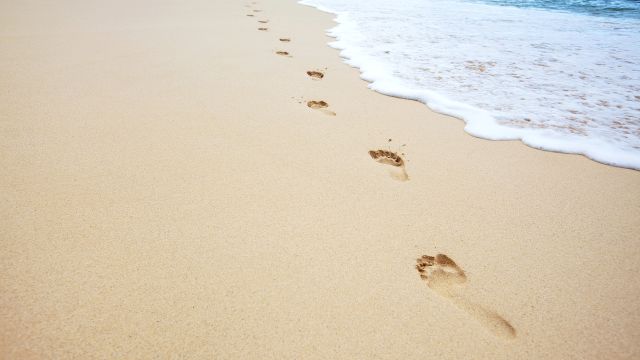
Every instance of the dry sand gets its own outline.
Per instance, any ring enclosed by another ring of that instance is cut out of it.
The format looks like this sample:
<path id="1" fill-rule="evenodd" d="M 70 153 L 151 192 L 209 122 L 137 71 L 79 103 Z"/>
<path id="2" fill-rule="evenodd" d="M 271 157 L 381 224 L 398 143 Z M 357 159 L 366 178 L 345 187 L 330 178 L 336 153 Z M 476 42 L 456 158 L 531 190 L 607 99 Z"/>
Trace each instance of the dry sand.
<path id="1" fill-rule="evenodd" d="M 611 359 L 640 357 L 640 172 L 601 165 L 580 156 L 536 151 L 517 142 L 490 142 L 464 134 L 462 121 L 433 113 L 420 103 L 383 96 L 368 90 L 357 71 L 342 63 L 323 31 L 332 26 L 331 16 L 291 1 L 257 0 L 255 4 L 222 0 L 61 1 L 4 1 L 0 3 L 0 270 L 0 359 L 186 358 L 276 359 Z M 372 160 L 367 151 L 403 145 L 405 169 Z M 325 77 L 313 80 L 306 71 L 321 71 Z M 325 101 L 327 106 L 306 107 L 307 101 Z"/>

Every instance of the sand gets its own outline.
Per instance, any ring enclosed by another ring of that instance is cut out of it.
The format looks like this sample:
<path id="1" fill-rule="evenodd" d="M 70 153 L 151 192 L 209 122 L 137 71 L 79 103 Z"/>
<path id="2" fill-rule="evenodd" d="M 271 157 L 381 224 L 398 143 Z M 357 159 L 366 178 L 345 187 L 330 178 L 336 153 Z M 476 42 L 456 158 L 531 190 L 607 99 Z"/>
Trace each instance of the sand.
<path id="1" fill-rule="evenodd" d="M 218 0 L 162 1 L 5 1 L 0 4 L 0 337 L 0 359 L 82 358 L 293 359 L 619 359 L 640 357 L 640 172 L 598 164 L 581 156 L 542 152 L 515 142 L 487 142 L 464 133 L 462 121 L 431 112 L 423 104 L 376 94 L 328 45 L 324 31 L 333 25 L 330 15 L 292 1 L 256 0 L 256 4 Z M 383 152 L 373 160 L 369 150 L 405 153 L 401 167 Z M 325 102 L 325 106 L 307 107 L 308 101 Z M 311 78 L 307 71 L 322 72 L 323 78 Z"/>

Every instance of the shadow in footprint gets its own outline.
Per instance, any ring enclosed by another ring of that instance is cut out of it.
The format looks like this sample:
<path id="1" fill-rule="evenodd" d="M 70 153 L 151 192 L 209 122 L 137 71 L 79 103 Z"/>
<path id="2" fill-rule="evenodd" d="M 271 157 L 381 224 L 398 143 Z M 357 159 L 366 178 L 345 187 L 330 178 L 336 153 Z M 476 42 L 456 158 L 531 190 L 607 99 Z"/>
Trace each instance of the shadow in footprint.
<path id="1" fill-rule="evenodd" d="M 276 54 L 283 56 L 290 56 L 288 52 L 286 51 L 276 51 Z"/>
<path id="2" fill-rule="evenodd" d="M 289 42 L 292 40 L 289 38 L 280 38 L 279 41 L 284 42 Z"/>
<path id="3" fill-rule="evenodd" d="M 323 78 L 325 74 L 319 71 L 308 71 L 306 72 L 308 76 L 315 80 L 319 80 Z"/>
<path id="4" fill-rule="evenodd" d="M 258 30 L 263 31 L 268 31 L 268 28 L 260 27 L 262 28 L 258 28 Z"/>
<path id="5" fill-rule="evenodd" d="M 312 100 L 307 102 L 307 106 L 312 109 L 319 110 L 328 115 L 334 116 L 337 114 L 336 113 L 325 108 L 329 107 L 328 103 L 322 100 Z"/>
<path id="6" fill-rule="evenodd" d="M 320 100 L 321 101 L 313 101 L 313 100 L 307 102 L 307 106 L 313 109 L 319 109 L 328 107 L 328 103 L 324 101 Z"/>
<path id="7" fill-rule="evenodd" d="M 390 165 L 394 167 L 390 173 L 391 177 L 397 180 L 402 181 L 406 181 L 410 179 L 406 171 L 404 158 L 399 154 L 395 152 L 388 150 L 378 149 L 380 150 L 371 150 L 368 152 L 371 158 L 377 162 L 383 164 Z"/>
<path id="8" fill-rule="evenodd" d="M 426 283 L 428 287 L 438 294 L 452 301 L 456 306 L 465 311 L 496 336 L 508 339 L 512 339 L 516 337 L 516 331 L 511 324 L 497 313 L 463 297 L 462 288 L 465 284 L 467 280 L 466 274 L 452 259 L 443 254 L 437 254 L 435 257 L 426 255 L 418 258 L 416 267 L 421 277 Z"/>
<path id="9" fill-rule="evenodd" d="M 257 22 L 265 24 L 269 22 L 268 20 L 260 20 Z"/>
<path id="10" fill-rule="evenodd" d="M 254 17 L 254 15 L 252 14 L 246 14 L 247 17 Z"/>

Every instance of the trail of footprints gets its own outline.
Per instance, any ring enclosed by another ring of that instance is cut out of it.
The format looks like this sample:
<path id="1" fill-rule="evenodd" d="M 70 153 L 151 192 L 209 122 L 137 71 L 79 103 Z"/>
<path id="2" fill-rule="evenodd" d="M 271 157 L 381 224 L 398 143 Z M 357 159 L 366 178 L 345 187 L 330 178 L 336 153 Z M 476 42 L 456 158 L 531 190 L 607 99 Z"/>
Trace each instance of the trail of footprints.
<path id="1" fill-rule="evenodd" d="M 327 102 L 323 100 L 312 100 L 307 102 L 307 106 L 312 109 L 317 110 L 327 115 L 335 116 L 337 114 L 332 111 L 327 109 L 329 106 Z M 310 70 L 306 72 L 309 77 L 314 80 L 320 80 L 324 78 L 325 74 L 323 71 L 317 70 Z M 265 25 L 271 22 L 267 19 L 263 19 L 261 20 L 257 20 L 258 24 L 264 24 L 257 29 L 260 31 L 266 32 L 270 29 Z M 292 57 L 289 51 L 283 50 L 276 50 L 275 54 L 285 57 Z M 251 2 L 253 3 L 244 5 L 254 13 L 261 12 L 261 9 L 253 9 L 253 6 L 256 5 L 256 2 Z M 283 43 L 287 43 L 291 42 L 291 38 L 286 37 L 282 37 L 278 40 Z M 254 14 L 245 14 L 249 17 L 254 17 Z"/>
<path id="2" fill-rule="evenodd" d="M 379 149 L 377 150 L 370 150 L 369 153 L 372 159 L 379 163 L 391 166 L 389 173 L 393 179 L 401 181 L 408 181 L 409 177 L 406 171 L 404 155 L 390 150 Z M 322 100 L 299 101 L 306 102 L 307 107 L 327 115 L 336 116 L 335 112 L 328 109 L 329 105 L 327 101 Z M 315 81 L 322 80 L 325 76 L 325 72 L 321 70 L 306 70 L 306 75 L 311 79 Z M 265 25 L 269 23 L 269 19 L 256 20 L 259 23 L 264 25 L 257 29 L 265 32 L 269 29 Z M 277 50 L 275 54 L 285 57 L 293 57 L 287 50 Z M 245 5 L 255 13 L 261 12 L 261 9 L 252 9 L 257 3 L 255 2 Z M 287 37 L 280 37 L 279 41 L 283 43 L 288 43 L 292 40 Z M 246 14 L 250 17 L 254 17 L 254 14 Z"/>
<path id="3" fill-rule="evenodd" d="M 450 258 L 442 253 L 435 256 L 424 255 L 417 259 L 416 268 L 421 278 L 432 291 L 448 299 L 456 306 L 465 311 L 496 336 L 508 339 L 516 338 L 516 331 L 510 323 L 495 312 L 466 298 L 463 291 L 467 281 L 466 273 Z M 378 149 L 368 151 L 369 156 L 377 163 L 389 166 L 391 178 L 401 181 L 408 181 L 409 177 L 406 171 L 406 161 L 404 153 L 387 149 Z M 329 104 L 323 100 L 310 100 L 305 103 L 311 109 L 320 111 L 326 114 L 336 116 L 335 112 L 328 110 Z M 307 76 L 313 80 L 323 80 L 325 73 L 319 70 L 310 70 L 306 72 Z M 279 50 L 274 53 L 282 56 L 291 57 L 290 52 L 283 50 Z M 291 38 L 279 38 L 280 43 L 291 43 Z M 261 24 L 269 24 L 269 19 L 257 21 Z M 257 30 L 264 31 L 269 31 L 264 25 Z M 260 13 L 261 9 L 252 9 L 252 13 Z M 247 4 L 246 7 L 250 8 L 257 3 L 252 1 L 251 5 Z M 246 17 L 255 17 L 250 12 Z M 299 103 L 306 102 L 301 97 Z M 388 139 L 389 144 L 393 139 Z"/>
<path id="4" fill-rule="evenodd" d="M 496 336 L 507 339 L 512 339 L 516 337 L 516 330 L 511 324 L 496 312 L 468 299 L 463 292 L 467 279 L 465 272 L 450 258 L 442 253 L 435 256 L 424 255 L 417 259 L 417 263 L 416 268 L 421 278 L 431 290 L 448 299 L 455 305 L 466 312 L 475 319 L 488 330 Z"/>

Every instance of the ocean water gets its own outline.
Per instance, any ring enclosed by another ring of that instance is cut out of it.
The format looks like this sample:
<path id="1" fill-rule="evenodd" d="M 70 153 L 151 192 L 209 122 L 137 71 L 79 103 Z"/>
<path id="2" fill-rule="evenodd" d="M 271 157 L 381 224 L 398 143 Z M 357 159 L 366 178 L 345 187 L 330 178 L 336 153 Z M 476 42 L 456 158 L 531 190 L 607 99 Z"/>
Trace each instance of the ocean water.
<path id="1" fill-rule="evenodd" d="M 347 63 L 360 69 L 362 78 L 370 82 L 369 87 L 383 94 L 421 101 L 436 111 L 458 117 L 466 122 L 465 130 L 472 135 L 493 140 L 519 140 L 532 147 L 553 151 L 582 154 L 601 163 L 640 170 L 640 2 L 627 0 L 304 0 L 300 2 L 335 14 L 338 25 L 327 33 L 337 40 L 329 44 L 339 50 Z"/>

